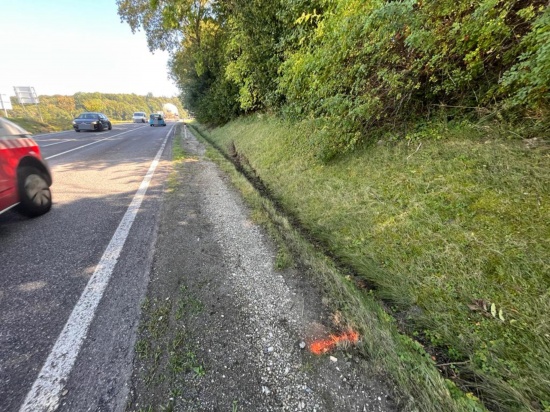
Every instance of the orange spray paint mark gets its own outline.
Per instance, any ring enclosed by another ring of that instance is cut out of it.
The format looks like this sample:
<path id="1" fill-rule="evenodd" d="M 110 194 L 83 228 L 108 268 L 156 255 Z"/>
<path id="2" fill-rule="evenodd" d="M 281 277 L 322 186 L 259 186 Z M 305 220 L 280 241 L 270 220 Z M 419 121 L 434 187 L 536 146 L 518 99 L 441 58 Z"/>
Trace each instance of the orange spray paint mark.
<path id="1" fill-rule="evenodd" d="M 310 351 L 315 354 L 318 355 L 324 354 L 333 349 L 340 343 L 346 341 L 355 344 L 359 338 L 359 334 L 356 332 L 351 330 L 347 332 L 337 336 L 332 334 L 328 339 L 317 340 L 312 342 L 309 346 Z"/>

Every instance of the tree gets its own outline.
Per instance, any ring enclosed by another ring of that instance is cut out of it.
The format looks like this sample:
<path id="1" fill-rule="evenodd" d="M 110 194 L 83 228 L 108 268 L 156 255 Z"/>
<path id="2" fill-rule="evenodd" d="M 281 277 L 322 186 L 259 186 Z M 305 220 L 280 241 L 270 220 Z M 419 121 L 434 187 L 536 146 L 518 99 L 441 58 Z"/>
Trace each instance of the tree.
<path id="1" fill-rule="evenodd" d="M 200 44 L 201 38 L 201 22 L 211 17 L 212 10 L 210 6 L 212 2 L 208 0 L 117 0 L 118 13 L 122 21 L 126 21 L 130 26 L 133 32 L 143 29 L 146 35 L 150 51 L 162 50 L 171 52 L 179 48 L 184 38 Z"/>
<path id="2" fill-rule="evenodd" d="M 60 95 L 56 96 L 57 103 L 57 107 L 58 107 L 66 112 L 73 118 L 76 110 L 76 106 L 75 101 L 73 96 L 63 96 Z"/>
<path id="3" fill-rule="evenodd" d="M 94 99 L 87 100 L 85 103 L 85 107 L 86 111 L 95 112 L 103 112 L 105 107 L 104 103 L 103 102 L 100 98 L 92 98 Z"/>

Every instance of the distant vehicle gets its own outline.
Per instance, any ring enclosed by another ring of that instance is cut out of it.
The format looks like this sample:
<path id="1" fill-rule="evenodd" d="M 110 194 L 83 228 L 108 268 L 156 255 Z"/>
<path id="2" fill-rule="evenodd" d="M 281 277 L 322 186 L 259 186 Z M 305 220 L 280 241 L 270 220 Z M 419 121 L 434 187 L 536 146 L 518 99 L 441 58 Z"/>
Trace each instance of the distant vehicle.
<path id="1" fill-rule="evenodd" d="M 112 130 L 112 125 L 108 118 L 104 114 L 95 112 L 86 112 L 81 114 L 73 120 L 73 127 L 76 132 L 80 132 L 81 130 L 102 131 L 105 129 Z"/>
<path id="2" fill-rule="evenodd" d="M 23 214 L 32 217 L 42 215 L 50 210 L 52 205 L 52 197 L 50 189 L 52 182 L 51 174 L 45 161 L 42 157 L 39 147 L 28 132 L 15 124 L 3 118 L 0 118 L 0 215 L 16 205 Z"/>
<path id="3" fill-rule="evenodd" d="M 162 114 L 156 113 L 154 113 L 150 115 L 149 120 L 149 124 L 151 127 L 154 126 L 166 126 L 166 124 Z"/>
<path id="4" fill-rule="evenodd" d="M 133 123 L 146 123 L 147 121 L 147 117 L 145 112 L 135 112 L 133 115 L 132 120 L 133 118 Z"/>

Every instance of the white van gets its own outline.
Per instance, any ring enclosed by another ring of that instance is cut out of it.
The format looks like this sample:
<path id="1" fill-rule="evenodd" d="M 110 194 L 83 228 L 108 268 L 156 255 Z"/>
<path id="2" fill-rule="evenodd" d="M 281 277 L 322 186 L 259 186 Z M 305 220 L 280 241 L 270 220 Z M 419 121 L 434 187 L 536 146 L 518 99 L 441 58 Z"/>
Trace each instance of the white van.
<path id="1" fill-rule="evenodd" d="M 133 118 L 132 118 L 134 123 L 145 123 L 147 122 L 147 118 L 145 112 L 136 112 L 133 114 Z"/>

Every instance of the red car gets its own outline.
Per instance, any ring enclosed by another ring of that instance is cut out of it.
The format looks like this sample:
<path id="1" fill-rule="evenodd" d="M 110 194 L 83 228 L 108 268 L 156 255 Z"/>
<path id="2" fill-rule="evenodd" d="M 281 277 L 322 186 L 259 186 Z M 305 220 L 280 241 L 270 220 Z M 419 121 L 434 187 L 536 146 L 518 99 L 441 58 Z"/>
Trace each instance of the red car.
<path id="1" fill-rule="evenodd" d="M 31 217 L 42 215 L 50 210 L 52 203 L 52 198 L 50 188 L 52 181 L 51 174 L 47 165 L 42 157 L 37 143 L 31 138 L 30 133 L 4 118 L 0 118 L 0 214 L 16 206 L 24 214 Z"/>

